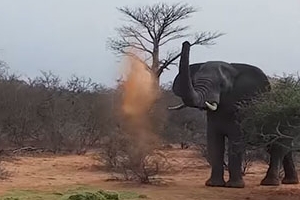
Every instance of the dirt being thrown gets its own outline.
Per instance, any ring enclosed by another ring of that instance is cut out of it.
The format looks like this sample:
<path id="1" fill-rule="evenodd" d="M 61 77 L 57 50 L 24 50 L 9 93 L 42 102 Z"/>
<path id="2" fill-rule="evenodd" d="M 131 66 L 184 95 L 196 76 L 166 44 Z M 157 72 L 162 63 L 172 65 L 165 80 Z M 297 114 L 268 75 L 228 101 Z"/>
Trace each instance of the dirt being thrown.
<path id="1" fill-rule="evenodd" d="M 147 148 L 152 148 L 154 144 L 156 144 L 158 139 L 156 135 L 153 131 L 151 121 L 149 117 L 149 113 L 159 94 L 159 90 L 157 84 L 155 76 L 147 68 L 145 64 L 138 60 L 131 58 L 128 63 L 125 71 L 126 75 L 126 78 L 123 84 L 123 94 L 122 111 L 123 113 L 126 132 L 128 132 L 131 136 L 131 138 L 134 142 L 136 149 Z"/>

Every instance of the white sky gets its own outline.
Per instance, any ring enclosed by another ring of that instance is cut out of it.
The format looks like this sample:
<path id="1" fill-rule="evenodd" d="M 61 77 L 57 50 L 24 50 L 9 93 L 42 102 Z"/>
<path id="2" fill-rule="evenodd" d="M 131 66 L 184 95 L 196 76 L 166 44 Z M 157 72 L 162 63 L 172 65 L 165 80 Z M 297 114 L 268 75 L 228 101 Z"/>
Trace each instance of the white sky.
<path id="1" fill-rule="evenodd" d="M 65 79 L 74 74 L 79 76 L 90 77 L 95 81 L 111 86 L 115 85 L 115 81 L 119 76 L 120 63 L 114 54 L 106 48 L 107 37 L 116 35 L 114 29 L 124 23 L 116 8 L 124 5 L 135 6 L 154 3 L 161 1 L 139 0 L 112 0 L 108 1 L 98 0 L 0 0 L 0 59 L 8 63 L 12 71 L 25 76 L 33 77 L 40 74 L 40 70 L 50 70 Z M 197 0 L 187 0 L 181 2 L 188 3 L 201 9 L 185 22 L 191 25 L 191 32 L 198 31 L 219 31 L 227 34 L 217 40 L 217 45 L 208 48 L 199 46 L 192 48 L 191 57 L 191 62 L 201 62 L 211 60 L 221 60 L 229 62 L 243 62 L 255 65 L 261 68 L 269 75 L 287 73 L 296 73 L 300 68 L 300 0 L 294 0 Z M 172 66 L 172 70 L 165 72 L 162 77 L 162 82 L 171 81 L 177 72 L 177 68 Z M 173 44 L 167 47 L 173 49 L 181 48 L 182 39 Z M 167 2 L 179 2 L 174 0 L 168 0 Z"/>

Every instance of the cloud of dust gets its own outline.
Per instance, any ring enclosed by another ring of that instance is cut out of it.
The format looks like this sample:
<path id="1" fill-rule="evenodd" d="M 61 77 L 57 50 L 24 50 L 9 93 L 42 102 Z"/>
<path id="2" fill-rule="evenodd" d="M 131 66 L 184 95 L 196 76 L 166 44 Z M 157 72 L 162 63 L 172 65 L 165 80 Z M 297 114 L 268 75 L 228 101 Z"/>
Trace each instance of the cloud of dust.
<path id="1" fill-rule="evenodd" d="M 156 78 L 147 68 L 144 63 L 138 60 L 130 57 L 127 61 L 125 71 L 124 70 L 125 80 L 123 86 L 122 113 L 124 117 L 124 120 L 126 132 L 130 134 L 132 142 L 134 142 L 134 146 L 139 149 L 142 148 L 153 148 L 153 145 L 157 145 L 158 138 L 154 132 L 153 134 L 151 121 L 149 118 L 149 113 L 159 94 L 159 87 L 157 87 Z"/>

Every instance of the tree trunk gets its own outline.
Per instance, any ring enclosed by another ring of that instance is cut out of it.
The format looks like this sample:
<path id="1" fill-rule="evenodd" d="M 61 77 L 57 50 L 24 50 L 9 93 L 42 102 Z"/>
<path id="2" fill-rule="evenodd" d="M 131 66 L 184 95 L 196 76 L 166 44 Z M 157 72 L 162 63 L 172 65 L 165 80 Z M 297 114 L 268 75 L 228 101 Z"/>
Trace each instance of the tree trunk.
<path id="1" fill-rule="evenodd" d="M 152 65 L 151 69 L 153 73 L 157 79 L 157 81 L 156 79 L 158 86 L 159 84 L 159 78 L 161 73 L 159 74 L 158 75 L 159 71 L 159 66 L 160 68 L 159 61 L 159 45 L 155 43 L 153 48 Z"/>

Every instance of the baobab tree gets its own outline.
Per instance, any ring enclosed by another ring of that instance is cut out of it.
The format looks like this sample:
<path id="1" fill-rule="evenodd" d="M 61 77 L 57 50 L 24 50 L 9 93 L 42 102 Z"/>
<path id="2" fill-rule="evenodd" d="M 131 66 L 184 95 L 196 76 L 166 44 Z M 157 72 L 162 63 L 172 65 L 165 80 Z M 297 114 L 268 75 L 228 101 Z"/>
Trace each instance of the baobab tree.
<path id="1" fill-rule="evenodd" d="M 132 8 L 125 6 L 126 7 L 117 8 L 125 17 L 128 20 L 126 24 L 116 29 L 118 37 L 108 39 L 108 47 L 118 55 L 133 56 L 145 63 L 149 70 L 151 70 L 159 80 L 160 75 L 171 65 L 173 65 L 175 60 L 180 57 L 180 53 L 178 50 L 166 51 L 163 59 L 161 55 L 161 47 L 164 46 L 173 41 L 193 35 L 188 33 L 187 32 L 190 27 L 181 21 L 188 19 L 193 13 L 197 12 L 197 9 L 187 4 L 182 4 L 178 3 L 174 4 L 160 3 L 156 4 Z M 214 39 L 223 35 L 223 33 L 213 32 L 201 32 L 193 34 L 194 36 L 193 41 L 190 41 L 191 45 L 215 45 Z"/>

